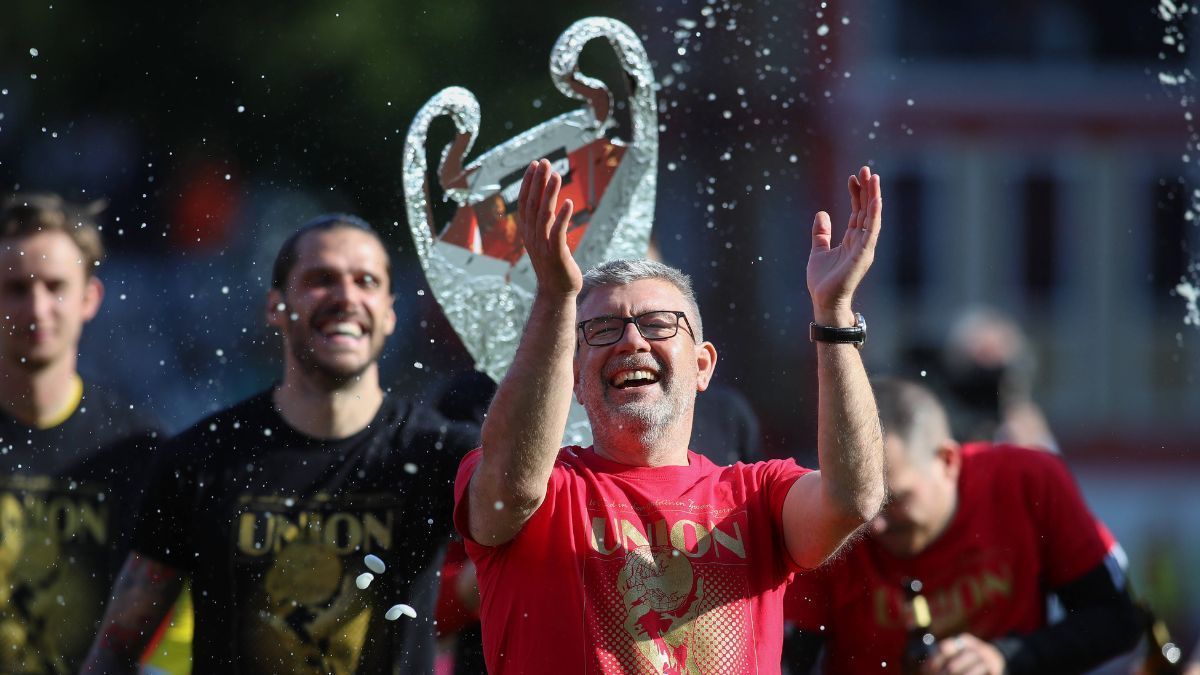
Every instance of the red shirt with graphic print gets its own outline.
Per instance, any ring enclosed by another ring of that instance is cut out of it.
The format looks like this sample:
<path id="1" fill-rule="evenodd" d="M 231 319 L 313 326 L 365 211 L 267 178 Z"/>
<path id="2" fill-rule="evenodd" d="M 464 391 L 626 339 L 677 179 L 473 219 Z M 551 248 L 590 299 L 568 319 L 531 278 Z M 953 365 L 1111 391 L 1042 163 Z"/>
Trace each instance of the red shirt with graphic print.
<path id="1" fill-rule="evenodd" d="M 483 455 L 476 449 L 461 461 L 456 484 L 455 522 L 477 567 L 482 597 L 481 618 L 486 664 L 491 673 L 779 673 L 781 657 L 783 593 L 796 567 L 785 548 L 782 531 L 782 505 L 793 482 L 808 471 L 789 459 L 722 467 L 689 450 L 687 466 L 633 467 L 602 459 L 590 448 L 568 447 L 561 450 L 549 480 L 546 499 L 513 540 L 494 548 L 481 545 L 470 539 L 467 486 Z"/>
<path id="2" fill-rule="evenodd" d="M 1072 582 L 1101 563 L 1115 542 L 1107 529 L 1092 516 L 1061 458 L 1045 451 L 982 443 L 964 445 L 956 511 L 945 531 L 921 553 L 908 559 L 894 556 L 872 539 L 864 537 L 831 564 L 796 576 L 786 598 L 787 619 L 802 630 L 824 636 L 826 674 L 898 673 L 912 614 L 901 586 L 906 579 L 920 579 L 930 608 L 933 635 L 939 639 L 965 632 L 989 640 L 1015 633 L 1028 633 L 1045 626 L 1047 590 Z"/>

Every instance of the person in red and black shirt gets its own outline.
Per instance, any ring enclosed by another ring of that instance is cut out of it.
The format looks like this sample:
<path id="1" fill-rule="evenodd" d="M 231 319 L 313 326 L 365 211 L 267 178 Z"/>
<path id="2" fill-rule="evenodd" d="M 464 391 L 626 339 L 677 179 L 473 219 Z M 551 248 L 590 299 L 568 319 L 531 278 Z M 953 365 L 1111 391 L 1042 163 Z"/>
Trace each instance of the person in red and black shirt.
<path id="1" fill-rule="evenodd" d="M 788 660 L 793 672 L 808 672 L 824 647 L 824 673 L 899 673 L 909 630 L 916 622 L 903 588 L 907 580 L 920 580 L 928 604 L 933 640 L 921 673 L 1009 675 L 1080 673 L 1134 647 L 1139 637 L 1139 618 L 1124 583 L 1123 555 L 1110 533 L 1090 512 L 1060 456 L 1039 450 L 983 443 L 960 445 L 951 439 L 946 414 L 934 396 L 918 385 L 896 380 L 880 380 L 874 386 L 885 435 L 890 503 L 868 527 L 868 536 L 848 548 L 845 556 L 826 566 L 796 577 L 788 592 L 785 613 L 797 630 L 789 640 Z M 1067 611 L 1063 621 L 1047 626 L 1046 594 L 1055 593 Z"/>

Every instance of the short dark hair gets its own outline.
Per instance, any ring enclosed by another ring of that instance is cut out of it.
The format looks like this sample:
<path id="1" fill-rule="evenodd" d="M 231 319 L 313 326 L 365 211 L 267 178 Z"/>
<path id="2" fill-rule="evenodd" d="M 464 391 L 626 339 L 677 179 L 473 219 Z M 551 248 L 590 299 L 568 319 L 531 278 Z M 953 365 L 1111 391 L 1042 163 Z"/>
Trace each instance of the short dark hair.
<path id="1" fill-rule="evenodd" d="M 940 445 L 950 438 L 948 419 L 944 408 L 931 391 L 917 383 L 899 378 L 886 376 L 871 379 L 871 383 L 884 436 L 894 436 L 903 442 L 907 454 L 910 459 L 922 464 L 929 460 Z"/>
<path id="2" fill-rule="evenodd" d="M 271 283 L 272 289 L 283 291 L 291 271 L 295 264 L 300 241 L 305 236 L 314 232 L 323 232 L 341 228 L 355 229 L 367 233 L 377 241 L 384 252 L 389 288 L 392 281 L 392 266 L 390 254 L 387 246 L 378 232 L 366 221 L 358 216 L 342 213 L 331 213 L 318 216 L 302 225 L 285 240 L 280 249 L 274 262 Z"/>
<path id="3" fill-rule="evenodd" d="M 83 254 L 83 260 L 86 277 L 92 277 L 95 267 L 104 259 L 104 248 L 96 218 L 108 204 L 102 200 L 83 205 L 74 204 L 53 193 L 17 193 L 5 199 L 0 210 L 0 239 L 32 236 L 44 232 L 61 232 L 69 236 Z"/>

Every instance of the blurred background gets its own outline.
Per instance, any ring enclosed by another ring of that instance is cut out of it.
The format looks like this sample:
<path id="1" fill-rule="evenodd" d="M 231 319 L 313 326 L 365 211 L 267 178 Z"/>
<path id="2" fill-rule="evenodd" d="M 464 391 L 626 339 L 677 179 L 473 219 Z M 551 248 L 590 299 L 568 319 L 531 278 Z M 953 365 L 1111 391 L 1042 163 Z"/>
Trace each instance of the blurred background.
<path id="1" fill-rule="evenodd" d="M 957 403 L 962 434 L 995 435 L 974 423 L 1009 422 L 1036 432 L 1066 456 L 1094 509 L 1126 546 L 1136 584 L 1189 646 L 1200 632 L 1200 321 L 1194 314 L 1200 240 L 1195 173 L 1195 9 L 1166 0 L 873 1 L 732 3 L 722 0 L 646 2 L 496 3 L 483 0 L 204 3 L 21 1 L 0 9 L 0 189 L 57 191 L 74 200 L 106 199 L 106 304 L 85 334 L 81 371 L 115 384 L 155 411 L 173 431 L 270 383 L 279 373 L 278 345 L 262 323 L 268 272 L 279 243 L 303 220 L 327 210 L 353 211 L 375 224 L 393 245 L 400 327 L 384 358 L 385 383 L 404 393 L 429 396 L 472 364 L 423 280 L 404 217 L 400 158 L 408 126 L 420 105 L 445 86 L 462 85 L 476 94 L 484 112 L 476 154 L 577 105 L 553 90 L 546 61 L 557 35 L 576 19 L 601 14 L 625 21 L 643 38 L 659 82 L 660 155 L 655 231 L 665 260 L 694 275 L 709 337 L 722 352 L 718 380 L 744 393 L 760 418 L 767 452 L 814 462 L 815 387 L 807 328 L 812 315 L 803 276 L 813 212 L 828 209 L 838 226 L 848 211 L 844 177 L 865 162 L 884 177 L 885 229 L 877 260 L 858 301 L 872 328 L 866 354 L 871 370 L 924 378 Z M 595 43 L 584 50 L 583 68 L 618 86 L 616 59 Z M 453 132 L 443 119 L 430 132 L 431 164 Z"/>

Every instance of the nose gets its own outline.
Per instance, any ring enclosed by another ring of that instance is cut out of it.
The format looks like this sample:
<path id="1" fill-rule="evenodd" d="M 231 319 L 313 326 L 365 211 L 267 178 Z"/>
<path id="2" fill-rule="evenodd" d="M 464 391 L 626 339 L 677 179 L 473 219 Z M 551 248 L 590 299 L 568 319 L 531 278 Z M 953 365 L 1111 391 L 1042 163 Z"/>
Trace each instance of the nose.
<path id="1" fill-rule="evenodd" d="M 49 317 L 55 305 L 59 302 L 59 298 L 55 296 L 45 284 L 40 282 L 35 282 L 28 287 L 23 304 L 34 321 L 41 321 Z"/>
<path id="2" fill-rule="evenodd" d="M 331 284 L 330 289 L 330 297 L 340 304 L 350 304 L 354 302 L 358 288 L 353 279 L 346 276 Z"/>
<path id="3" fill-rule="evenodd" d="M 641 334 L 635 323 L 631 321 L 625 324 L 621 338 L 614 346 L 617 351 L 622 352 L 641 352 L 650 350 L 650 343 Z"/>

